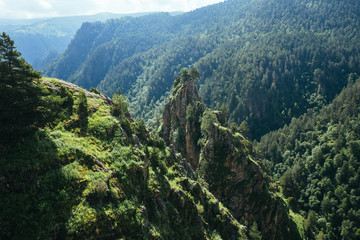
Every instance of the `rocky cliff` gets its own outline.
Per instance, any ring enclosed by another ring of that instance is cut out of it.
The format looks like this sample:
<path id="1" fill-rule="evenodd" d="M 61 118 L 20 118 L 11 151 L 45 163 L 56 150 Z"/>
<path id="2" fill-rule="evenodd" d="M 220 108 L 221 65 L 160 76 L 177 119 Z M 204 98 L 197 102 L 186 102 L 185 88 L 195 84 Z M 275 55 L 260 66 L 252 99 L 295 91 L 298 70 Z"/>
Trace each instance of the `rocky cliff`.
<path id="1" fill-rule="evenodd" d="M 197 143 L 201 136 L 200 125 L 200 119 L 204 110 L 204 106 L 200 99 L 194 79 L 197 76 L 193 74 L 189 74 L 187 70 L 183 70 L 182 75 L 175 80 L 173 91 L 170 101 L 165 106 L 163 116 L 162 136 L 167 144 L 174 144 L 176 150 L 182 154 L 190 164 L 193 170 L 197 170 L 200 152 L 200 147 Z"/>
<path id="2" fill-rule="evenodd" d="M 207 140 L 202 149 L 199 169 L 202 176 L 209 185 L 209 190 L 233 213 L 234 217 L 240 220 L 242 218 L 251 223 L 256 222 L 265 239 L 300 239 L 295 223 L 291 219 L 288 214 L 288 209 L 283 200 L 271 193 L 268 189 L 268 179 L 264 177 L 261 168 L 254 158 L 254 152 L 251 143 L 238 133 L 233 134 L 230 130 L 214 123 L 214 126 L 207 136 Z"/>
<path id="3" fill-rule="evenodd" d="M 221 203 L 229 209 L 237 220 L 242 220 L 250 224 L 256 223 L 264 239 L 301 239 L 295 223 L 289 215 L 289 210 L 283 200 L 268 191 L 269 179 L 265 177 L 259 164 L 255 161 L 256 155 L 251 143 L 239 133 L 233 132 L 218 123 L 224 123 L 223 119 L 217 119 L 221 114 L 217 111 L 213 114 L 215 121 L 211 123 L 207 133 L 201 127 L 203 119 L 204 107 L 198 95 L 194 79 L 186 76 L 187 71 L 183 71 L 181 76 L 175 80 L 173 93 L 164 109 L 162 133 L 165 140 L 168 144 L 174 144 L 175 148 L 179 151 L 201 178 L 207 182 L 209 189 Z M 202 146 L 197 143 L 200 138 L 202 139 Z"/>

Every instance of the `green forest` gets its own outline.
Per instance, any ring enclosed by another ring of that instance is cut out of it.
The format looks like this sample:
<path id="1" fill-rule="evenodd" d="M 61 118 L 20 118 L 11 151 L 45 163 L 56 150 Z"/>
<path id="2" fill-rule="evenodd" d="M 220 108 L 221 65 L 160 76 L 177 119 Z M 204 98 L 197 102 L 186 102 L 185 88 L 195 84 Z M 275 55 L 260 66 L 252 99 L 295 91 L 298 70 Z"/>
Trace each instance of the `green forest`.
<path id="1" fill-rule="evenodd" d="M 360 174 L 360 124 L 359 120 L 360 114 L 360 78 L 355 83 L 349 84 L 331 104 L 318 111 L 312 109 L 299 118 L 292 120 L 290 124 L 281 129 L 263 136 L 257 146 L 264 158 L 264 164 L 268 172 L 276 181 L 275 185 L 284 195 L 292 209 L 306 218 L 305 229 L 309 238 L 326 239 L 360 239 L 360 190 L 359 186 Z"/>
<path id="2" fill-rule="evenodd" d="M 360 2 L 356 0 L 335 1 L 327 0 L 227 0 L 223 2 L 180 14 L 157 13 L 136 17 L 126 17 L 82 25 L 64 52 L 38 72 L 24 59 L 7 32 L 0 36 L 0 239 L 211 239 L 286 240 L 290 239 L 329 240 L 360 240 Z"/>
<path id="3" fill-rule="evenodd" d="M 118 18 L 125 16 L 130 16 L 135 17 L 145 15 L 147 13 L 122 14 L 100 13 L 99 14 L 91 15 L 72 16 L 30 19 L 0 19 L 0 29 L 5 32 L 16 42 L 17 48 L 22 54 L 29 64 L 31 64 L 35 70 L 40 70 L 64 51 L 78 30 L 84 22 L 90 22 L 105 21 L 109 19 Z"/>
<path id="4" fill-rule="evenodd" d="M 331 101 L 349 81 L 353 81 L 360 74 L 359 20 L 360 6 L 358 1 L 307 1 L 303 0 L 281 1 L 277 0 L 261 1 L 230 0 L 176 16 L 164 13 L 150 15 L 138 18 L 124 18 L 103 23 L 84 24 L 78 32 L 65 52 L 43 70 L 45 75 L 60 78 L 77 84 L 86 88 L 95 87 L 105 94 L 112 95 L 118 87 L 129 98 L 131 114 L 144 118 L 146 125 L 155 128 L 160 124 L 159 117 L 170 92 L 174 77 L 178 75 L 183 67 L 195 66 L 200 71 L 200 77 L 197 81 L 200 95 L 207 106 L 216 108 L 225 103 L 230 111 L 230 120 L 239 124 L 246 120 L 250 128 L 249 137 L 259 140 L 261 136 L 290 122 L 293 117 L 297 117 L 306 112 L 308 108 L 320 108 Z"/>
<path id="5" fill-rule="evenodd" d="M 200 74 L 195 68 L 182 70 L 182 74 L 175 80 L 173 94 L 168 104 L 170 112 L 175 110 L 188 116 L 169 128 L 173 136 L 183 122 L 186 126 L 186 132 L 201 132 L 199 167 L 193 166 L 182 157 L 182 153 L 175 151 L 183 146 L 178 141 L 175 147 L 167 145 L 160 132 L 148 130 L 142 119 L 133 120 L 128 111 L 129 101 L 119 90 L 110 99 L 93 87 L 88 91 L 59 79 L 41 77 L 21 56 L 10 37 L 4 33 L 0 37 L 1 55 L 1 76 L 0 93 L 8 99 L 0 104 L 1 137 L 0 148 L 1 211 L 0 217 L 1 239 L 201 239 L 258 239 L 265 238 L 288 239 L 301 239 L 304 235 L 302 217 L 290 211 L 285 202 L 279 195 L 269 190 L 269 183 L 255 158 L 253 144 L 234 128 L 226 129 L 225 108 L 219 111 L 205 110 L 198 96 L 195 83 Z M 242 207 L 236 210 L 232 204 L 221 198 L 226 195 L 241 201 Z M 198 104 L 192 106 L 184 100 L 198 97 Z M 234 174 L 227 164 L 232 164 L 241 170 Z M 230 179 L 227 188 L 217 188 L 223 185 L 222 179 Z M 215 164 L 221 170 L 214 175 L 211 167 Z M 186 137 L 186 145 L 193 144 L 195 139 Z M 183 156 L 191 152 L 187 149 Z M 266 204 L 272 208 L 263 208 Z"/>
<path id="6" fill-rule="evenodd" d="M 112 100 L 93 89 L 89 92 L 75 85 L 54 78 L 42 78 L 20 55 L 9 36 L 3 33 L 0 38 L 1 53 L 0 70 L 1 77 L 0 93 L 6 100 L 1 99 L 0 112 L 0 154 L 0 239 L 248 239 L 250 233 L 245 230 L 245 225 L 236 220 L 228 209 L 222 205 L 197 177 L 180 155 L 170 149 L 158 135 L 147 130 L 142 120 L 133 120 L 128 112 L 128 100 L 119 93 L 113 95 Z M 260 234 L 257 227 L 252 229 L 251 234 Z"/>

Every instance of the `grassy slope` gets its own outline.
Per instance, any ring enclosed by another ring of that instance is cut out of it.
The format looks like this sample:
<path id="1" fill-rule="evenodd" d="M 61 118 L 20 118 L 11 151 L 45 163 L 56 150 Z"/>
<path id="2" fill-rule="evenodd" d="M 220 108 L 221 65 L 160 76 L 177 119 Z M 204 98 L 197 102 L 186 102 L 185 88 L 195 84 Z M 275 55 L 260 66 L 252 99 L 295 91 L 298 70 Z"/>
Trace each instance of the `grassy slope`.
<path id="1" fill-rule="evenodd" d="M 87 133 L 81 132 L 78 126 L 78 101 L 80 88 L 66 83 L 67 88 L 74 100 L 74 113 L 56 117 L 44 128 L 38 130 L 36 134 L 6 151 L 2 148 L 2 156 L 0 160 L 0 207 L 3 211 L 0 215 L 0 239 L 62 239 L 66 238 L 85 239 L 99 238 L 104 239 L 212 239 L 220 237 L 224 239 L 246 238 L 244 229 L 209 191 L 193 179 L 191 170 L 176 154 L 165 147 L 163 140 L 147 131 L 141 121 L 135 123 L 126 112 L 122 117 L 116 118 L 110 115 L 111 105 L 98 95 L 86 92 L 89 112 Z M 42 82 L 48 90 L 47 101 L 53 103 L 53 110 L 60 106 L 62 102 L 56 89 L 66 85 L 63 81 L 52 79 L 46 79 Z"/>

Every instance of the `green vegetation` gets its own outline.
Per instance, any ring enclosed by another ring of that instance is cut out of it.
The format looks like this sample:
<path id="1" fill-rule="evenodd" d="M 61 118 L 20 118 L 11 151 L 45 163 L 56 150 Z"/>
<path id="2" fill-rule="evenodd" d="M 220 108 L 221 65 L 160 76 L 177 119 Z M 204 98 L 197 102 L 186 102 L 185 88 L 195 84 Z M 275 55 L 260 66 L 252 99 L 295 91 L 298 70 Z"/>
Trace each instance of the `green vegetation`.
<path id="1" fill-rule="evenodd" d="M 78 16 L 45 18 L 33 19 L 0 19 L 1 30 L 7 32 L 14 41 L 16 42 L 17 48 L 27 60 L 36 70 L 40 70 L 64 51 L 75 35 L 77 31 L 84 22 L 90 22 L 105 21 L 108 19 L 130 16 L 136 17 L 145 15 L 148 13 L 119 14 L 103 13 L 99 13 L 101 14 Z"/>
<path id="2" fill-rule="evenodd" d="M 258 139 L 266 133 L 280 127 L 306 112 L 308 108 L 320 108 L 332 101 L 341 89 L 360 75 L 360 33 L 358 29 L 360 6 L 358 1 L 311 1 L 301 0 L 285 1 L 273 0 L 265 1 L 230 0 L 177 16 L 166 14 L 156 14 L 138 18 L 129 18 L 114 20 L 101 24 L 84 24 L 75 37 L 66 52 L 45 70 L 46 75 L 65 79 L 87 88 L 94 86 L 107 95 L 112 95 L 119 87 L 129 99 L 131 112 L 136 116 L 142 117 L 148 125 L 156 125 L 171 89 L 174 78 L 179 74 L 184 67 L 195 66 L 201 74 L 197 82 L 202 99 L 207 107 L 218 108 L 224 103 L 228 107 L 230 121 L 239 124 L 246 120 L 249 128 L 248 136 L 252 139 Z"/>
<path id="3" fill-rule="evenodd" d="M 208 185 L 210 190 L 234 215 L 238 220 L 245 219 L 246 224 L 249 228 L 247 233 L 250 239 L 304 239 L 301 231 L 304 223 L 296 221 L 289 211 L 283 200 L 269 189 L 269 180 L 263 172 L 260 166 L 260 161 L 257 157 L 251 142 L 238 132 L 232 132 L 230 129 L 220 125 L 219 121 L 222 117 L 222 112 L 206 109 L 201 120 L 201 127 L 204 139 L 199 140 L 202 146 L 199 162 L 199 166 L 196 172 Z"/>
<path id="4" fill-rule="evenodd" d="M 210 131 L 214 129 L 214 124 L 219 124 L 219 122 L 215 113 L 212 109 L 206 109 L 203 114 L 202 118 L 201 119 L 201 131 L 203 136 L 207 136 L 208 135 Z"/>
<path id="5" fill-rule="evenodd" d="M 251 224 L 250 232 L 249 234 L 252 239 L 257 240 L 261 240 L 262 238 L 261 232 L 259 232 L 257 223 L 254 221 L 252 225 Z"/>
<path id="6" fill-rule="evenodd" d="M 41 108 L 43 104 L 41 100 L 42 89 L 39 85 L 40 73 L 33 71 L 32 67 L 26 63 L 24 59 L 18 57 L 21 55 L 15 48 L 14 43 L 9 36 L 4 33 L 0 36 L 0 94 L 1 98 L 0 105 L 0 144 L 8 145 L 20 141 L 25 135 L 30 134 L 35 131 L 36 127 L 41 125 Z"/>
<path id="7" fill-rule="evenodd" d="M 77 113 L 79 118 L 79 122 L 80 130 L 83 135 L 87 132 L 88 126 L 88 114 L 89 116 L 88 107 L 87 98 L 84 92 L 80 92 L 78 102 L 78 108 Z"/>
<path id="8" fill-rule="evenodd" d="M 231 132 L 227 127 L 228 108 L 223 104 L 219 110 L 205 109 L 199 97 L 194 80 L 190 76 L 187 68 L 181 70 L 181 75 L 175 79 L 173 90 L 169 101 L 165 106 L 163 114 L 163 122 L 161 133 L 167 143 L 175 150 L 184 157 L 194 171 L 199 180 L 204 183 L 221 203 L 219 207 L 225 206 L 229 209 L 237 220 L 245 219 L 245 225 L 250 226 L 249 221 L 252 228 L 248 228 L 247 235 L 251 239 L 301 239 L 301 235 L 298 229 L 302 229 L 302 223 L 295 222 L 290 214 L 289 209 L 281 198 L 271 193 L 268 189 L 268 181 L 261 169 L 251 142 L 238 132 L 238 129 L 246 130 L 246 121 L 242 124 L 241 128 L 234 126 Z M 202 207 L 197 205 L 198 211 L 203 211 Z M 224 221 L 221 216 L 216 216 L 219 220 Z M 197 72 L 194 67 L 190 72 Z"/>
<path id="9" fill-rule="evenodd" d="M 111 108 L 111 114 L 116 117 L 125 117 L 125 114 L 128 113 L 128 101 L 125 96 L 122 95 L 120 89 L 118 89 L 117 94 L 113 94 L 112 101 L 113 99 L 113 104 Z"/>
<path id="10" fill-rule="evenodd" d="M 45 78 L 39 79 L 39 73 L 34 73 L 14 49 L 12 43 L 4 33 L 1 39 L 1 51 L 9 50 L 10 55 L 2 54 L 1 65 L 1 96 L 6 99 L 17 96 L 16 100 L 9 99 L 11 109 L 6 108 L 1 100 L 1 130 L 9 135 L 1 135 L 0 152 L 0 239 L 212 239 L 246 239 L 245 228 L 236 221 L 228 210 L 222 206 L 207 189 L 194 179 L 192 171 L 177 154 L 165 146 L 164 140 L 146 129 L 143 121 L 134 121 L 123 106 L 125 97 L 118 95 L 114 95 L 114 102 L 109 101 L 106 97 L 88 92 L 73 85 L 60 80 Z M 7 115 L 18 116 L 26 112 L 19 103 L 23 103 L 31 110 L 28 118 L 14 119 L 13 124 L 4 120 Z M 37 118 L 32 118 L 32 114 L 36 114 L 40 108 L 42 126 L 37 124 Z M 41 90 L 38 95 L 28 95 L 27 89 Z M 18 127 L 30 126 L 31 131 L 17 131 Z M 9 136 L 17 140 L 13 145 L 8 145 Z M 6 59 L 11 59 L 10 69 Z M 9 90 L 16 90 L 17 95 Z M 30 102 L 32 96 L 36 99 Z M 38 100 L 44 104 L 39 105 Z"/>
<path id="11" fill-rule="evenodd" d="M 331 104 L 319 111 L 310 110 L 304 115 L 299 118 L 292 120 L 291 124 L 279 130 L 265 135 L 258 144 L 258 148 L 266 159 L 264 164 L 268 166 L 269 173 L 278 181 L 279 187 L 294 212 L 300 213 L 305 219 L 304 224 L 304 231 L 308 238 L 327 239 L 360 239 L 360 220 L 359 216 L 360 196 L 359 180 L 360 174 L 359 127 L 360 107 L 360 78 L 355 83 L 349 84 Z"/>
<path id="12" fill-rule="evenodd" d="M 228 0 L 221 3 L 176 16 L 162 13 L 136 18 L 129 17 L 105 22 L 83 24 L 66 51 L 45 69 L 45 74 L 62 78 L 90 89 L 90 92 L 60 80 L 43 77 L 21 58 L 9 36 L 3 33 L 0 38 L 0 239 L 273 239 L 360 239 L 360 105 L 360 5 L 359 1 L 300 0 L 286 1 L 272 0 L 262 1 Z M 156 128 L 159 132 L 147 130 L 146 125 Z M 250 139 L 256 139 L 256 152 Z M 164 108 L 163 121 L 158 117 Z M 132 120 L 129 110 L 138 118 Z M 113 95 L 111 101 L 104 94 Z"/>

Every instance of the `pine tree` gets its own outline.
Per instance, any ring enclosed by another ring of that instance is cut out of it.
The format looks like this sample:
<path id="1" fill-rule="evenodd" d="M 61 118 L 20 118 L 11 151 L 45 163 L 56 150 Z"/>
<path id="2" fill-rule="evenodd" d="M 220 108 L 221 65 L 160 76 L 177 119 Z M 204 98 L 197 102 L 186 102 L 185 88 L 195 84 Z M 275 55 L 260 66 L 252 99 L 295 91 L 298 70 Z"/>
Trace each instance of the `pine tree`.
<path id="1" fill-rule="evenodd" d="M 113 104 L 111 108 L 111 112 L 113 116 L 118 117 L 126 116 L 124 115 L 128 112 L 128 108 L 129 104 L 127 98 L 123 95 L 121 93 L 120 89 L 117 89 L 117 93 L 115 94 L 113 94 L 112 101 L 113 99 Z"/>
<path id="2" fill-rule="evenodd" d="M 262 238 L 261 232 L 258 230 L 258 226 L 256 222 L 254 221 L 252 225 L 251 226 L 249 234 L 251 238 L 251 239 L 256 240 L 261 240 Z"/>
<path id="3" fill-rule="evenodd" d="M 78 114 L 79 118 L 79 122 L 81 133 L 82 134 L 84 135 L 87 131 L 88 127 L 88 114 L 89 116 L 88 107 L 87 98 L 84 92 L 80 92 L 79 99 Z"/>
<path id="4" fill-rule="evenodd" d="M 191 67 L 190 73 L 190 77 L 194 80 L 198 79 L 200 75 L 198 70 L 197 69 L 193 67 L 192 69 Z"/>
<path id="5" fill-rule="evenodd" d="M 33 133 L 36 128 L 40 123 L 41 113 L 41 97 L 42 89 L 38 83 L 40 78 L 40 73 L 33 70 L 32 66 L 26 63 L 24 59 L 19 57 L 22 55 L 17 51 L 13 40 L 11 40 L 9 36 L 4 33 L 0 37 L 0 94 L 1 98 L 0 105 L 0 144 L 9 144 L 17 142 L 23 138 Z"/>

